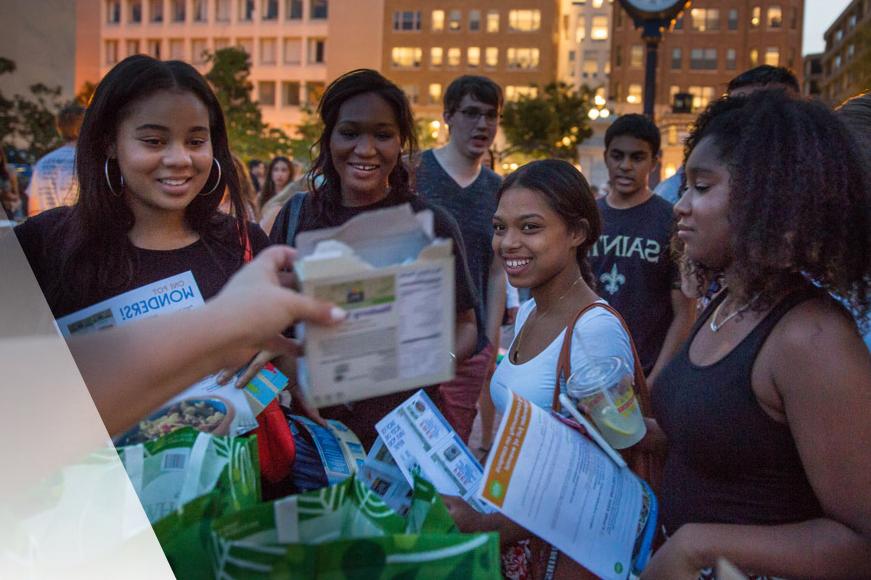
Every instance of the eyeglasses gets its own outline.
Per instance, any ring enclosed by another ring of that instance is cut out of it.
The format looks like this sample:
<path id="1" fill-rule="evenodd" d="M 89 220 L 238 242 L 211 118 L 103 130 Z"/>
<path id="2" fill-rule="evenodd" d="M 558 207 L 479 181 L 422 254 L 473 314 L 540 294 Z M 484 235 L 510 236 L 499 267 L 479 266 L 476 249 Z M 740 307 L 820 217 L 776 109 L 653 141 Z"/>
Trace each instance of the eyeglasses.
<path id="1" fill-rule="evenodd" d="M 483 111 L 475 107 L 470 107 L 459 110 L 459 111 L 467 121 L 474 122 L 478 122 L 483 117 L 488 125 L 495 125 L 499 120 L 501 116 L 496 109 L 491 109 Z"/>

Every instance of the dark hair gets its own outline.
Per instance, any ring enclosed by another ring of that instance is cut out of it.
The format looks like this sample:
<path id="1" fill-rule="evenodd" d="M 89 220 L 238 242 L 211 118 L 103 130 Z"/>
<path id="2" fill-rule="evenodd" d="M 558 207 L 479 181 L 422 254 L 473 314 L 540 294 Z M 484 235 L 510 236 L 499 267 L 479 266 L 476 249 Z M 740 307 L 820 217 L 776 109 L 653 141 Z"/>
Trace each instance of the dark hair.
<path id="1" fill-rule="evenodd" d="M 501 199 L 504 192 L 513 187 L 521 187 L 535 191 L 541 194 L 552 209 L 557 213 L 570 229 L 587 229 L 587 237 L 583 244 L 577 248 L 576 258 L 584 279 L 593 289 L 597 285 L 587 258 L 588 250 L 594 246 L 602 232 L 602 224 L 598 208 L 590 187 L 583 174 L 571 164 L 563 160 L 547 159 L 531 162 L 521 167 L 506 177 L 497 193 L 497 200 Z"/>
<path id="2" fill-rule="evenodd" d="M 97 288 L 123 287 L 131 278 L 133 271 L 133 256 L 126 236 L 134 224 L 134 216 L 123 196 L 114 195 L 106 181 L 104 169 L 108 153 L 116 138 L 119 124 L 128 116 L 134 104 L 160 91 L 191 92 L 204 104 L 209 112 L 210 138 L 214 157 L 221 165 L 221 177 L 211 195 L 197 195 L 184 211 L 187 224 L 205 240 L 213 239 L 238 254 L 241 264 L 248 233 L 240 219 L 239 235 L 232 240 L 219 239 L 223 230 L 216 226 L 223 221 L 218 211 L 223 191 L 228 188 L 236 217 L 245 215 L 238 178 L 229 149 L 227 132 L 221 107 L 205 79 L 189 64 L 179 61 L 160 61 L 144 55 L 135 55 L 125 59 L 112 68 L 98 85 L 85 115 L 77 145 L 76 168 L 80 191 L 78 200 L 69 216 L 71 228 L 62 267 L 64 274 L 58 277 L 66 285 L 83 289 L 86 293 Z M 109 167 L 115 190 L 119 189 L 117 162 L 109 161 Z M 218 174 L 213 166 L 205 186 L 206 190 L 212 189 Z"/>
<path id="3" fill-rule="evenodd" d="M 628 114 L 619 116 L 608 128 L 605 135 L 605 145 L 606 151 L 613 139 L 624 135 L 639 139 L 646 142 L 650 145 L 652 157 L 659 154 L 661 145 L 661 137 L 660 132 L 656 125 L 646 116 L 639 114 Z"/>
<path id="4" fill-rule="evenodd" d="M 836 114 L 845 124 L 859 142 L 863 150 L 869 157 L 869 166 L 871 166 L 871 90 L 862 94 L 855 96 L 844 102 L 837 108 Z"/>
<path id="5" fill-rule="evenodd" d="M 279 163 L 285 163 L 289 169 L 289 178 L 288 185 L 295 180 L 295 169 L 294 165 L 290 159 L 284 156 L 276 156 L 270 163 L 265 176 L 265 182 L 260 196 L 259 207 L 262 209 L 268 201 L 274 197 L 277 193 L 275 184 L 272 178 L 272 172 L 275 166 Z"/>
<path id="6" fill-rule="evenodd" d="M 730 81 L 727 87 L 727 93 L 730 93 L 734 90 L 748 86 L 761 88 L 771 85 L 781 85 L 793 91 L 797 94 L 801 92 L 797 78 L 790 70 L 784 67 L 777 67 L 769 65 L 761 65 L 741 73 Z"/>
<path id="7" fill-rule="evenodd" d="M 868 311 L 871 280 L 871 199 L 865 189 L 869 183 L 860 148 L 840 119 L 822 103 L 795 98 L 782 90 L 761 90 L 747 97 L 725 97 L 713 102 L 699 117 L 686 142 L 685 161 L 703 139 L 710 137 L 730 175 L 729 222 L 731 227 L 730 246 L 734 276 L 743 299 L 758 295 L 754 308 L 764 310 L 785 293 L 810 280 L 822 288 L 841 297 L 861 316 Z"/>
<path id="8" fill-rule="evenodd" d="M 74 102 L 62 108 L 58 114 L 56 123 L 58 132 L 65 141 L 71 141 L 76 140 L 79 136 L 85 112 L 85 108 Z"/>
<path id="9" fill-rule="evenodd" d="M 363 94 L 372 93 L 380 97 L 390 105 L 395 115 L 400 135 L 401 150 L 395 166 L 387 179 L 391 195 L 404 200 L 413 198 L 413 173 L 402 161 L 403 155 L 414 160 L 417 150 L 417 142 L 412 111 L 405 93 L 396 85 L 373 69 L 356 69 L 340 76 L 327 87 L 318 105 L 318 113 L 325 127 L 315 146 L 319 152 L 308 175 L 310 189 L 314 194 L 314 200 L 318 210 L 314 220 L 326 215 L 334 215 L 334 210 L 341 206 L 341 179 L 333 164 L 330 148 L 332 135 L 338 120 L 341 106 L 350 99 Z"/>
<path id="10" fill-rule="evenodd" d="M 482 103 L 493 106 L 498 110 L 502 110 L 503 102 L 503 93 L 501 87 L 488 77 L 472 75 L 463 75 L 451 82 L 445 92 L 443 97 L 444 113 L 451 114 L 456 112 L 463 98 L 468 94 Z"/>

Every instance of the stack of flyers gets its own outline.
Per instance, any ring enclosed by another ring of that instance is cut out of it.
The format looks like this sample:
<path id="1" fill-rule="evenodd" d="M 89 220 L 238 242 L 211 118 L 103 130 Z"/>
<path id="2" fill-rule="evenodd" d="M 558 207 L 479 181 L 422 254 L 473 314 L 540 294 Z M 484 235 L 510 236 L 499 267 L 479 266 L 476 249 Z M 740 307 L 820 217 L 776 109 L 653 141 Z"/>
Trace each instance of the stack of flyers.
<path id="1" fill-rule="evenodd" d="M 396 408 L 375 426 L 384 445 L 389 451 L 409 485 L 413 487 L 413 477 L 416 472 L 433 483 L 439 493 L 462 497 L 476 510 L 486 513 L 494 511 L 476 498 L 483 478 L 483 468 L 424 391 L 420 390 Z"/>
<path id="2" fill-rule="evenodd" d="M 359 477 L 392 509 L 404 517 L 411 508 L 413 496 L 413 489 L 398 466 L 380 436 L 375 442 L 359 472 Z"/>

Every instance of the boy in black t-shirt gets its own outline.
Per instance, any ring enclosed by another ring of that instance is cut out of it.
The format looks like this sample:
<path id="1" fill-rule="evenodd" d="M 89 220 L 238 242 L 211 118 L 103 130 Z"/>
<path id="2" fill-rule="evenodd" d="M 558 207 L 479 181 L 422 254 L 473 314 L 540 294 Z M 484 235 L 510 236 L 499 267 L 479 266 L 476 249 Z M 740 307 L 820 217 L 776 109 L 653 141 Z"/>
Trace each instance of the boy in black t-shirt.
<path id="1" fill-rule="evenodd" d="M 693 302 L 681 293 L 678 268 L 670 253 L 670 241 L 674 219 L 671 204 L 651 191 L 649 187 L 649 174 L 660 156 L 660 133 L 657 127 L 644 115 L 623 115 L 610 126 L 605 137 L 606 150 L 604 156 L 609 173 L 610 189 L 607 196 L 597 200 L 603 220 L 603 232 L 588 256 L 598 283 L 598 293 L 620 312 L 627 322 L 638 349 L 648 380 L 652 383 L 686 338 L 694 317 Z"/>

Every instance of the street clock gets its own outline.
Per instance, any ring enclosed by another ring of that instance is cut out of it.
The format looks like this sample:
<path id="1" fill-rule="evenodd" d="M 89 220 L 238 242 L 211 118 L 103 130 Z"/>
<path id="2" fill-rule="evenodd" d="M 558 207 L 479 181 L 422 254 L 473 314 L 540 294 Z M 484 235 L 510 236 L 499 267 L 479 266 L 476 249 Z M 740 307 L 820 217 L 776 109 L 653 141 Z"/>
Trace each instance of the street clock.
<path id="1" fill-rule="evenodd" d="M 620 3 L 626 11 L 633 19 L 638 27 L 643 22 L 658 21 L 664 23 L 668 23 L 674 19 L 688 4 L 688 0 L 620 0 Z"/>

